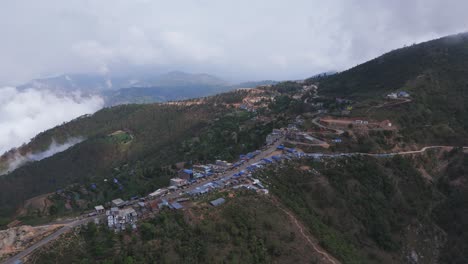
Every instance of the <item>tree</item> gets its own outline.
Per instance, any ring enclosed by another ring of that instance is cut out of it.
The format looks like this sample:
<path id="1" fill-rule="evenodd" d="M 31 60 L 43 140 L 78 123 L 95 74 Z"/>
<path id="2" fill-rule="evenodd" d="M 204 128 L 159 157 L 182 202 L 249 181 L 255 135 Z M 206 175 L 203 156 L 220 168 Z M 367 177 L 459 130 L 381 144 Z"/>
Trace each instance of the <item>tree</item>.
<path id="1" fill-rule="evenodd" d="M 49 214 L 52 215 L 56 215 L 58 213 L 58 209 L 56 205 L 53 205 L 49 207 Z"/>
<path id="2" fill-rule="evenodd" d="M 140 232 L 143 239 L 147 241 L 155 238 L 156 234 L 156 229 L 154 225 L 150 223 L 143 223 L 140 228 Z"/>

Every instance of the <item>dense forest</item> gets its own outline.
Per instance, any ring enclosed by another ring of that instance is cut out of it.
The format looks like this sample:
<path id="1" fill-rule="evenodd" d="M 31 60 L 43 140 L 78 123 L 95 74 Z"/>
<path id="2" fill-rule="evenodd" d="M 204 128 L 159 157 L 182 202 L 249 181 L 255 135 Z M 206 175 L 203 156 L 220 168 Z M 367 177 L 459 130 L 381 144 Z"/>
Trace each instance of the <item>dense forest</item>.
<path id="1" fill-rule="evenodd" d="M 467 217 L 463 208 L 466 203 L 466 172 L 468 156 L 461 150 L 456 149 L 449 153 L 431 153 L 424 157 L 404 158 L 399 156 L 381 160 L 361 157 L 347 158 L 336 160 L 292 162 L 260 172 L 257 176 L 269 183 L 269 188 L 285 205 L 293 210 L 317 237 L 323 246 L 344 263 L 392 263 L 413 262 L 414 254 L 425 259 L 429 263 L 440 261 L 444 263 L 465 263 L 468 259 L 466 253 L 467 237 L 463 235 L 466 231 L 462 224 Z M 448 161 L 448 166 L 440 166 Z"/>

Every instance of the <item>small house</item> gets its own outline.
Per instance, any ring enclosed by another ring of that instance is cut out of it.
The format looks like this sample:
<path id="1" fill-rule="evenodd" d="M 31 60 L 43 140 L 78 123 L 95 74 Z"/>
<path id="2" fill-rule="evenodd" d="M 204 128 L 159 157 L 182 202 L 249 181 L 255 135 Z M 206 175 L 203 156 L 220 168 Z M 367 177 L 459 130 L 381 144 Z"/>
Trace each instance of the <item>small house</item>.
<path id="1" fill-rule="evenodd" d="M 217 159 L 215 163 L 217 166 L 224 167 L 228 167 L 228 162 L 226 161 L 218 160 Z"/>
<path id="2" fill-rule="evenodd" d="M 148 195 L 150 199 L 154 199 L 158 197 L 168 193 L 168 189 L 164 188 L 161 188 L 153 192 Z"/>
<path id="3" fill-rule="evenodd" d="M 401 91 L 399 92 L 398 93 L 398 97 L 401 97 L 406 98 L 410 97 L 409 93 L 408 93 L 405 91 Z"/>
<path id="4" fill-rule="evenodd" d="M 103 214 L 105 211 L 104 207 L 101 205 L 96 206 L 94 207 L 97 214 Z"/>
<path id="5" fill-rule="evenodd" d="M 121 207 L 125 205 L 125 201 L 120 198 L 119 198 L 112 200 L 112 206 L 117 207 Z"/>
<path id="6" fill-rule="evenodd" d="M 272 159 L 278 162 L 279 161 L 281 161 L 281 156 L 277 155 L 275 155 L 271 157 Z"/>
<path id="7" fill-rule="evenodd" d="M 187 169 L 183 169 L 178 172 L 178 178 L 186 180 L 189 180 L 193 178 L 193 170 Z"/>
<path id="8" fill-rule="evenodd" d="M 210 202 L 211 205 L 216 207 L 217 206 L 221 205 L 225 203 L 225 199 L 223 198 L 219 198 Z"/>
<path id="9" fill-rule="evenodd" d="M 172 202 L 174 203 L 171 203 L 171 207 L 176 210 L 179 210 L 183 208 L 183 207 L 180 203 L 176 202 Z"/>
<path id="10" fill-rule="evenodd" d="M 180 187 L 183 186 L 187 184 L 187 180 L 185 179 L 177 178 L 173 178 L 171 179 L 170 180 L 170 186 Z"/>

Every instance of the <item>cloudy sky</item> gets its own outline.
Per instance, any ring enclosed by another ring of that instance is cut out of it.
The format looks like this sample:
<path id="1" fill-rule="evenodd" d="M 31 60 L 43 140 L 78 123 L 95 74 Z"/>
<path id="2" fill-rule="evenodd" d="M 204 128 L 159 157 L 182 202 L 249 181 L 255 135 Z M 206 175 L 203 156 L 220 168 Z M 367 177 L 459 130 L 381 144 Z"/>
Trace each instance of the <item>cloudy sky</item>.
<path id="1" fill-rule="evenodd" d="M 0 85 L 14 85 L 36 77 L 75 72 L 95 72 L 106 73 L 118 67 L 146 66 L 150 65 L 163 70 L 180 70 L 213 73 L 230 80 L 289 79 L 306 77 L 319 72 L 331 70 L 341 70 L 401 46 L 467 30 L 468 22 L 465 12 L 468 8 L 468 1 L 416 0 L 377 1 L 373 0 L 330 0 L 326 1 L 300 0 L 241 0 L 231 1 L 213 0 L 169 1 L 147 0 L 16 0 L 3 2 L 0 11 Z"/>

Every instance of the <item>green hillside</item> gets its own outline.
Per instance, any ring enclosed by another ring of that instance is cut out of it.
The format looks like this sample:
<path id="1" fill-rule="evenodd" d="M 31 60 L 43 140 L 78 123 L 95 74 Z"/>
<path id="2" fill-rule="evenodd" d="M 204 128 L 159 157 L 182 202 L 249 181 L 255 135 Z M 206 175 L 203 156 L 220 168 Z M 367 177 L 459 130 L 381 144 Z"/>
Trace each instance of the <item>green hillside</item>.
<path id="1" fill-rule="evenodd" d="M 466 221 L 467 213 L 462 204 L 466 204 L 466 172 L 468 156 L 458 149 L 448 153 L 441 154 L 434 152 L 427 155 L 411 158 L 396 157 L 389 159 L 378 160 L 373 158 L 347 158 L 317 162 L 306 161 L 292 162 L 260 172 L 256 176 L 269 183 L 270 190 L 287 206 L 295 212 L 319 240 L 321 245 L 344 263 L 416 263 L 410 260 L 413 251 L 420 257 L 424 257 L 424 263 L 465 263 L 468 259 L 466 248 L 468 241 L 466 234 L 466 228 L 462 223 Z"/>
<path id="2" fill-rule="evenodd" d="M 390 52 L 370 61 L 335 75 L 324 77 L 311 78 L 306 82 L 313 83 L 319 83 L 321 95 L 325 95 L 350 98 L 359 101 L 367 102 L 384 97 L 388 93 L 399 91 L 406 91 L 410 93 L 412 100 L 411 104 L 402 105 L 396 109 L 382 109 L 374 114 L 384 117 L 396 118 L 398 122 L 404 129 L 403 133 L 407 138 L 424 143 L 435 142 L 452 144 L 468 142 L 468 74 L 468 34 L 464 33 L 410 46 Z"/>
<path id="3" fill-rule="evenodd" d="M 22 206 L 25 201 L 38 195 L 57 191 L 74 184 L 82 186 L 98 185 L 97 195 L 85 195 L 79 199 L 87 204 L 76 209 L 80 211 L 91 208 L 93 204 L 103 203 L 118 197 L 128 198 L 134 195 L 145 195 L 154 190 L 169 184 L 169 179 L 176 175 L 175 162 L 213 162 L 217 159 L 233 160 L 240 154 L 255 150 L 263 145 L 266 136 L 279 121 L 254 121 L 255 114 L 227 107 L 223 104 L 227 98 L 236 98 L 236 91 L 220 97 L 214 97 L 210 99 L 215 101 L 201 104 L 171 105 L 163 104 L 125 105 L 104 109 L 91 116 L 82 117 L 37 135 L 29 144 L 20 148 L 20 153 L 39 152 L 48 148 L 53 140 L 60 144 L 70 138 L 81 137 L 87 139 L 82 142 L 61 153 L 37 162 L 31 162 L 0 178 L 0 217 L 6 218 L 1 224 L 5 224 L 17 208 Z M 109 184 L 117 177 L 122 186 Z M 41 214 L 32 212 L 33 216 Z M 102 183 L 107 179 L 110 183 Z M 240 93 L 240 98 L 246 94 Z"/>

